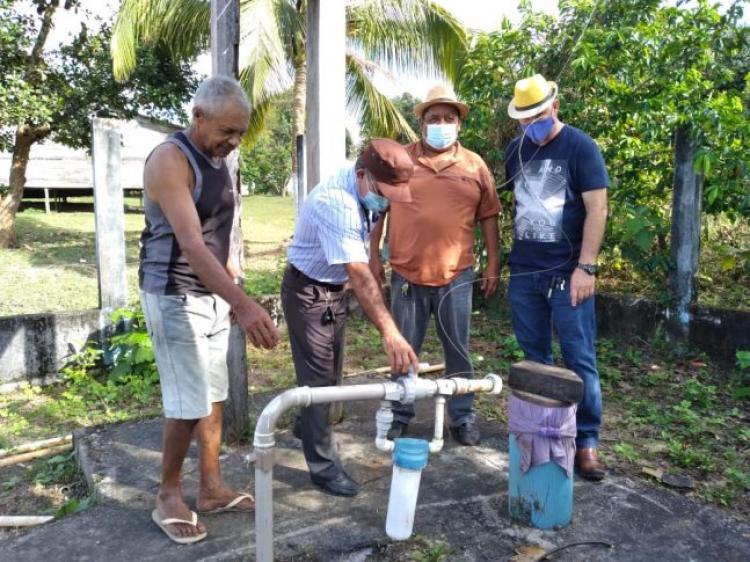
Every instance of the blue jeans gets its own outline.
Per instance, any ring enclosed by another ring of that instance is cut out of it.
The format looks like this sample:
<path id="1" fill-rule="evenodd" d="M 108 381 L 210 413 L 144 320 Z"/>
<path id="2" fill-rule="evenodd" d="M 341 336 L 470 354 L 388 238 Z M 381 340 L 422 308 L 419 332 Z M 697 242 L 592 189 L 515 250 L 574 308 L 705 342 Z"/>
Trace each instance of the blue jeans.
<path id="1" fill-rule="evenodd" d="M 584 395 L 577 411 L 577 434 L 576 443 L 579 448 L 597 447 L 602 413 L 602 401 L 595 346 L 596 336 L 595 301 L 593 296 L 575 307 L 570 304 L 570 275 L 564 277 L 541 273 L 519 273 L 512 272 L 508 288 L 508 299 L 511 306 L 513 326 L 517 340 L 525 355 L 526 359 L 551 365 L 553 359 L 551 347 L 553 326 L 558 336 L 565 365 L 582 379 L 584 386 Z"/>
<path id="2" fill-rule="evenodd" d="M 436 329 L 444 350 L 446 376 L 456 376 L 473 379 L 473 369 L 468 350 L 474 274 L 470 267 L 462 271 L 450 284 L 436 287 L 412 284 L 394 271 L 391 278 L 391 313 L 398 328 L 418 355 L 421 350 L 430 317 L 434 313 Z M 474 395 L 472 393 L 452 397 L 447 402 L 448 412 L 452 427 L 476 421 L 473 406 Z M 407 424 L 414 415 L 414 405 L 394 402 L 393 408 L 394 420 Z M 394 380 L 405 373 L 391 375 Z"/>

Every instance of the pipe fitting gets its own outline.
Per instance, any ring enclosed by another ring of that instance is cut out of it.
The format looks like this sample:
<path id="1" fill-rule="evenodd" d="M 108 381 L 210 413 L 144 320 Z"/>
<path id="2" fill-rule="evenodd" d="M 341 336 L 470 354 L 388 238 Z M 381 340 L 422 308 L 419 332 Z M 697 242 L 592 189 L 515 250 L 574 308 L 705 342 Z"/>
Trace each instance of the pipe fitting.
<path id="1" fill-rule="evenodd" d="M 491 389 L 488 392 L 491 394 L 500 394 L 503 388 L 503 383 L 502 379 L 498 374 L 490 373 L 484 377 L 484 380 L 488 380 L 491 381 L 492 385 Z"/>
<path id="2" fill-rule="evenodd" d="M 257 449 L 255 456 L 255 461 L 256 471 L 259 470 L 262 472 L 270 472 L 273 468 L 275 460 L 275 448 Z"/>
<path id="3" fill-rule="evenodd" d="M 397 382 L 389 382 L 382 385 L 384 390 L 383 399 L 390 401 L 400 401 L 403 393 L 403 388 L 401 384 Z"/>
<path id="4" fill-rule="evenodd" d="M 393 415 L 390 401 L 385 400 L 381 402 L 381 406 L 376 413 L 376 430 L 377 430 L 375 442 L 376 448 L 382 451 L 389 452 L 394 449 L 394 442 L 386 437 L 393 421 Z"/>
<path id="5" fill-rule="evenodd" d="M 457 394 L 457 386 L 454 379 L 446 378 L 444 379 L 439 379 L 435 381 L 437 388 L 437 394 L 445 396 L 449 396 Z"/>
<path id="6" fill-rule="evenodd" d="M 409 404 L 414 403 L 416 396 L 416 383 L 417 379 L 412 375 L 400 377 L 397 382 L 401 387 L 401 396 L 399 400 L 402 404 Z"/>
<path id="7" fill-rule="evenodd" d="M 312 398 L 312 394 L 308 386 L 289 389 L 274 398 L 263 410 L 256 424 L 253 443 L 254 447 L 261 449 L 275 446 L 275 441 L 274 437 L 276 425 L 281 415 L 288 409 L 295 406 L 305 407 L 311 404 Z"/>

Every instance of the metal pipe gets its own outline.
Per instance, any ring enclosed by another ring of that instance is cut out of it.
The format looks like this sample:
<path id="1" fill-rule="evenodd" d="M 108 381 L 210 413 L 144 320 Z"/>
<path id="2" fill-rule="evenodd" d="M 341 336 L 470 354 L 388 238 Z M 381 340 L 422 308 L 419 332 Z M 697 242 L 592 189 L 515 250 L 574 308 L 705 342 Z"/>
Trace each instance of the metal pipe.
<path id="1" fill-rule="evenodd" d="M 254 437 L 255 461 L 255 497 L 256 501 L 255 518 L 256 562 L 273 562 L 273 472 L 275 440 L 274 435 L 277 421 L 286 410 L 293 407 L 305 407 L 311 404 L 377 399 L 386 401 L 403 400 L 408 395 L 412 400 L 426 397 L 476 392 L 499 393 L 502 388 L 502 381 L 498 375 L 490 374 L 483 379 L 470 380 L 457 378 L 432 380 L 426 380 L 415 377 L 403 377 L 396 382 L 387 382 L 361 385 L 318 387 L 300 387 L 287 390 L 273 399 L 264 409 L 257 422 Z"/>

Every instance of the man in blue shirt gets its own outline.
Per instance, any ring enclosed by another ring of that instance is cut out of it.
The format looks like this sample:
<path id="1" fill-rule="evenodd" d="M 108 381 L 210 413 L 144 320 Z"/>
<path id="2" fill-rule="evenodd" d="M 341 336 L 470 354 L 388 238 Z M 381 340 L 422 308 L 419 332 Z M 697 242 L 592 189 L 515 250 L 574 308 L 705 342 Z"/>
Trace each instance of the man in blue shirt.
<path id="1" fill-rule="evenodd" d="M 366 314 L 380 331 L 392 372 L 406 372 L 411 367 L 418 369 L 417 356 L 397 328 L 384 303 L 379 285 L 370 271 L 368 247 L 371 225 L 388 207 L 390 201 L 408 202 L 410 198 L 409 181 L 414 170 L 411 158 L 402 146 L 390 139 L 374 139 L 362 152 L 356 164 L 340 170 L 311 191 L 304 202 L 288 254 L 288 265 L 282 282 L 281 301 L 288 328 L 298 385 L 315 387 L 335 385 L 342 370 L 346 308 L 344 285 L 349 282 Z M 295 423 L 294 434 L 301 439 L 312 482 L 323 490 L 334 495 L 355 496 L 360 486 L 343 470 L 329 423 L 329 404 L 317 404 L 301 409 Z"/>
<path id="2" fill-rule="evenodd" d="M 577 410 L 576 468 L 580 476 L 592 480 L 600 480 L 607 474 L 597 454 L 602 407 L 601 392 L 595 354 L 596 324 L 594 303 L 596 263 L 606 224 L 608 178 L 603 159 L 595 142 L 580 130 L 561 122 L 558 117 L 559 105 L 557 84 L 537 75 L 516 82 L 513 99 L 507 108 L 510 117 L 519 121 L 523 133 L 510 142 L 505 152 L 507 181 L 514 191 L 514 241 L 509 260 L 511 271 L 508 292 L 515 334 L 527 359 L 548 364 L 552 363 L 551 342 L 553 325 L 558 335 L 565 364 L 584 381 L 584 397 Z"/>

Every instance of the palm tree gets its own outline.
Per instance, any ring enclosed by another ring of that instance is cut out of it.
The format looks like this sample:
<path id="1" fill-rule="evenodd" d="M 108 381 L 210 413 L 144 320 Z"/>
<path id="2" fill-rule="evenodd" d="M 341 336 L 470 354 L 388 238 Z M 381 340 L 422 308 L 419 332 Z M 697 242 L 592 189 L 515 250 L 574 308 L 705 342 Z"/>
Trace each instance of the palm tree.
<path id="1" fill-rule="evenodd" d="M 393 103 L 372 84 L 376 73 L 411 72 L 428 75 L 441 73 L 452 82 L 457 82 L 468 45 L 466 31 L 452 15 L 430 0 L 347 0 L 346 15 L 347 52 L 346 56 L 348 104 L 363 118 L 373 136 L 395 137 L 399 133 L 416 140 L 415 133 Z M 264 120 L 274 100 L 293 88 L 293 127 L 295 135 L 304 133 L 306 81 L 305 35 L 306 23 L 306 0 L 240 0 L 240 80 L 254 106 L 247 141 L 251 144 L 263 128 Z M 125 80 L 136 66 L 136 46 L 143 43 L 164 45 L 178 58 L 191 58 L 208 49 L 210 40 L 210 0 L 123 0 L 114 29 L 112 47 L 115 77 Z"/>

